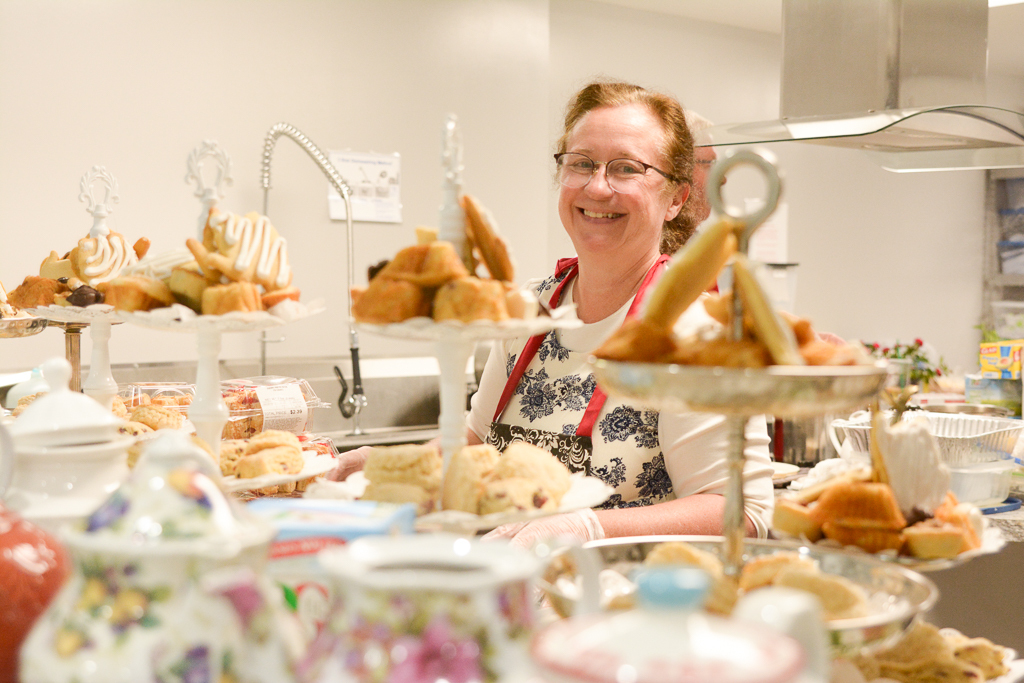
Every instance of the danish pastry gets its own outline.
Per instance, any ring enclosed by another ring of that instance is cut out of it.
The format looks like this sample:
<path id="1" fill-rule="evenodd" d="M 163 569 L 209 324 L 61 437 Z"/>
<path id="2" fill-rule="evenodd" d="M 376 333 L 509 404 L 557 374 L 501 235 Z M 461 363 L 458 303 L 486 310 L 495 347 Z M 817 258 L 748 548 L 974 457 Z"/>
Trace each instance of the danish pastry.
<path id="1" fill-rule="evenodd" d="M 292 271 L 289 264 L 286 240 L 280 236 L 267 217 L 251 212 L 243 216 L 221 211 L 216 207 L 212 207 L 208 216 L 201 243 L 193 238 L 187 239 L 186 244 L 205 273 L 210 277 L 221 274 L 234 281 L 247 281 L 260 284 L 267 292 L 287 287 L 292 281 Z"/>
<path id="2" fill-rule="evenodd" d="M 77 276 L 87 284 L 92 286 L 115 279 L 124 268 L 137 262 L 140 257 L 136 249 L 130 246 L 120 233 L 111 232 L 95 237 L 87 237 L 80 239 L 77 246 L 71 250 L 68 258 Z M 144 255 L 148 249 L 149 241 L 143 238 L 135 245 Z"/>

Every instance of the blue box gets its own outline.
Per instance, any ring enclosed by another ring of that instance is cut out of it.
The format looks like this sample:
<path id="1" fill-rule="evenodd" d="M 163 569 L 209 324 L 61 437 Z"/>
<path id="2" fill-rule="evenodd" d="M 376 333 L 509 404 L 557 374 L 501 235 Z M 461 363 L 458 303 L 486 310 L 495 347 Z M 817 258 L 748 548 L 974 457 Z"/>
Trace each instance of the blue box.
<path id="1" fill-rule="evenodd" d="M 995 405 L 1010 409 L 1015 417 L 1022 417 L 1022 378 L 1010 379 L 1005 379 L 985 377 L 979 374 L 965 376 L 965 399 L 967 403 Z"/>

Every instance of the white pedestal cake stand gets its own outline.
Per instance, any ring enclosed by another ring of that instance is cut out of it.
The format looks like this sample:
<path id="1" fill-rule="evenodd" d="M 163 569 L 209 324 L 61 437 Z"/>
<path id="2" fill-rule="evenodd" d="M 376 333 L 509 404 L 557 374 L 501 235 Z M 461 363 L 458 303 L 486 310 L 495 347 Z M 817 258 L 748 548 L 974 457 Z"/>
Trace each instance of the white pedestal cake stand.
<path id="1" fill-rule="evenodd" d="M 576 327 L 581 323 L 573 316 L 566 316 L 555 310 L 553 317 L 539 317 L 531 319 L 513 319 L 501 322 L 483 321 L 464 323 L 453 321 L 436 322 L 428 318 L 415 318 L 399 323 L 384 325 L 357 323 L 360 331 L 401 339 L 433 342 L 440 373 L 440 411 L 439 422 L 440 442 L 445 474 L 452 455 L 466 445 L 466 427 L 465 422 L 467 391 L 467 365 L 477 342 L 531 336 L 547 333 L 552 330 Z"/>
<path id="2" fill-rule="evenodd" d="M 197 435 L 205 441 L 215 454 L 219 454 L 220 442 L 224 427 L 229 417 L 229 411 L 223 399 L 220 386 L 219 360 L 222 334 L 226 332 L 253 332 L 279 326 L 317 312 L 304 309 L 286 319 L 264 311 L 254 312 L 239 312 L 222 315 L 198 315 L 186 307 L 177 304 L 172 307 L 146 312 L 121 313 L 120 318 L 127 322 L 152 329 L 196 334 L 198 359 L 196 377 L 196 393 L 187 415 L 196 428 Z"/>

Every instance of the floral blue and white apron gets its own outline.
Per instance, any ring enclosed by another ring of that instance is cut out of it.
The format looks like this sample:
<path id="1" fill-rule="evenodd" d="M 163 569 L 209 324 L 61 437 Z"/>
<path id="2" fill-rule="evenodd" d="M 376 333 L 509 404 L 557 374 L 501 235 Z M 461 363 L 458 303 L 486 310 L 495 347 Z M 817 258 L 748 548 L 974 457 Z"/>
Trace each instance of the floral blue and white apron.
<path id="1" fill-rule="evenodd" d="M 502 451 L 513 441 L 522 441 L 536 445 L 552 453 L 572 471 L 599 477 L 616 491 L 601 507 L 634 507 L 661 502 L 675 497 L 659 443 L 657 411 L 639 408 L 608 397 L 596 384 L 587 362 L 590 353 L 571 351 L 560 344 L 557 332 L 530 337 L 517 355 L 513 345 L 506 366 L 507 380 L 494 414 L 486 441 Z M 542 282 L 537 292 L 539 299 L 551 291 L 550 308 L 557 308 L 566 285 L 578 274 L 577 258 L 559 260 L 555 275 Z M 669 258 L 663 254 L 647 273 L 626 315 L 630 318 L 637 316 L 645 292 Z M 499 421 L 506 412 L 508 417 L 527 426 Z M 600 445 L 595 456 L 594 441 Z"/>

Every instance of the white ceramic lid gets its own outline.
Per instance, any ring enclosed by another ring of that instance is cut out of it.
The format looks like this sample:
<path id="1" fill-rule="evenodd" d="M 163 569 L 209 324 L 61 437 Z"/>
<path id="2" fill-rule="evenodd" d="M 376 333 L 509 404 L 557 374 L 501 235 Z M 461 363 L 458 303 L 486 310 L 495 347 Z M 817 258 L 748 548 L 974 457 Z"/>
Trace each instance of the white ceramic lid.
<path id="1" fill-rule="evenodd" d="M 94 399 L 84 394 L 70 390 L 71 366 L 65 358 L 56 358 L 45 361 L 41 367 L 43 376 L 50 388 L 49 392 L 32 402 L 10 427 L 16 449 L 61 446 L 71 446 L 105 442 L 117 439 L 120 435 L 118 429 L 124 422 Z"/>
<path id="2" fill-rule="evenodd" d="M 322 551 L 318 557 L 320 564 L 332 575 L 360 585 L 383 589 L 418 590 L 435 590 L 449 592 L 468 592 L 500 584 L 531 579 L 540 570 L 540 561 L 531 553 L 504 543 L 488 542 L 446 533 L 406 536 L 376 536 L 360 538 L 346 546 Z"/>
<path id="3" fill-rule="evenodd" d="M 126 552 L 141 554 L 181 554 L 217 557 L 232 557 L 248 547 L 269 542 L 274 532 L 270 524 L 245 510 L 241 504 L 227 496 L 219 485 L 220 472 L 210 456 L 194 444 L 189 436 L 177 430 L 161 430 L 160 435 L 148 443 L 129 478 L 81 523 L 63 535 L 69 546 L 97 551 Z"/>
<path id="4" fill-rule="evenodd" d="M 645 570 L 636 576 L 640 608 L 613 614 L 593 614 L 561 620 L 538 632 L 532 641 L 531 654 L 545 679 L 560 683 L 781 683 L 795 680 L 804 667 L 804 652 L 796 641 L 767 627 L 717 617 L 696 611 L 708 589 L 708 577 L 701 569 L 677 567 Z"/>

